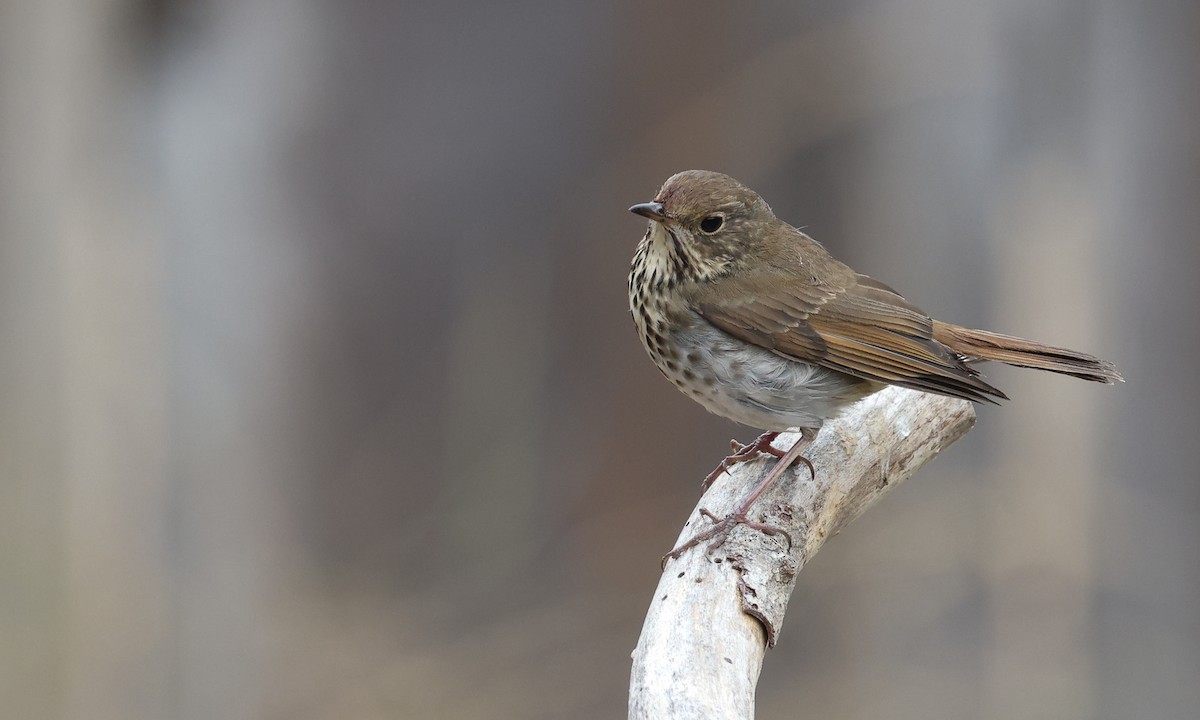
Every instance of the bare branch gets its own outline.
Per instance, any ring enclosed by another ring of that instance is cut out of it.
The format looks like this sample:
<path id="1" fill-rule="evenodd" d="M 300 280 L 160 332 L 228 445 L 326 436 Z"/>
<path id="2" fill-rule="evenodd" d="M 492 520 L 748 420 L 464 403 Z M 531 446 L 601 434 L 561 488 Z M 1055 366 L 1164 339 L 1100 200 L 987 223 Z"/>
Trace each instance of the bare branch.
<path id="1" fill-rule="evenodd" d="M 825 426 L 806 455 L 817 469 L 814 480 L 805 465 L 799 463 L 758 500 L 751 517 L 786 531 L 794 542 L 789 550 L 787 538 L 738 526 L 724 543 L 710 551 L 702 544 L 666 565 L 633 656 L 629 717 L 638 719 L 689 718 L 753 718 L 755 687 L 766 648 L 775 644 L 799 570 L 829 538 L 970 429 L 976 416 L 970 402 L 892 387 L 865 399 Z M 768 471 L 775 458 L 765 457 L 739 465 L 721 477 L 703 497 L 679 537 L 680 544 L 709 522 L 698 510 L 705 507 L 719 517 L 729 513 L 761 474 Z M 790 434 L 779 437 L 776 446 L 786 450 L 799 436 Z"/>

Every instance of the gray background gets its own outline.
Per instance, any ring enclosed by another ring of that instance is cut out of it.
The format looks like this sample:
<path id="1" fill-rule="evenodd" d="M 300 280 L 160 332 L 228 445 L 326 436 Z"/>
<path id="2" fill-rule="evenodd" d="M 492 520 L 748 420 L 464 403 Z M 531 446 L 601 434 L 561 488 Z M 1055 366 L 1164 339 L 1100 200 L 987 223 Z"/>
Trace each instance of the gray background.
<path id="1" fill-rule="evenodd" d="M 729 438 L 755 434 L 704 412 L 662 380 L 640 348 L 626 311 L 625 269 L 645 222 L 626 213 L 677 169 L 722 169 L 759 190 L 779 214 L 942 319 L 1079 347 L 1115 361 L 1130 382 L 1112 389 L 1004 367 L 987 371 L 1013 402 L 982 410 L 974 432 L 830 544 L 804 571 L 778 648 L 769 654 L 760 687 L 760 718 L 1187 718 L 1200 708 L 1200 486 L 1197 469 L 1200 266 L 1200 3 L 1180 1 L 823 0 L 795 3 L 336 2 L 265 0 L 11 0 L 0 4 L 0 692 L 8 718 L 603 718 L 623 716 L 629 658 L 665 552 Z"/>

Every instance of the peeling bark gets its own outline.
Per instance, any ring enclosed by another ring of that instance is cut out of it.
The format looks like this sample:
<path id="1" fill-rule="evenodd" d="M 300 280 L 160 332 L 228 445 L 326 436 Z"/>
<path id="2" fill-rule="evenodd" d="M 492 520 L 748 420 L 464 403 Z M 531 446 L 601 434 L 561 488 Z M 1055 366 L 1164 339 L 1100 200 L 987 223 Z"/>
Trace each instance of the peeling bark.
<path id="1" fill-rule="evenodd" d="M 965 433 L 975 422 L 974 408 L 965 401 L 892 387 L 866 398 L 823 428 L 806 454 L 816 470 L 814 479 L 802 462 L 785 472 L 751 509 L 751 519 L 785 530 L 792 541 L 782 534 L 770 535 L 738 525 L 720 545 L 702 544 L 666 564 L 634 653 L 630 693 L 629 718 L 753 718 L 755 687 L 766 648 L 776 644 L 798 573 L 823 543 Z M 703 497 L 679 535 L 678 545 L 711 522 L 699 512 L 704 507 L 720 518 L 730 512 L 762 473 L 768 472 L 777 459 L 764 455 L 723 473 Z M 775 446 L 786 450 L 800 435 L 783 434 Z"/>

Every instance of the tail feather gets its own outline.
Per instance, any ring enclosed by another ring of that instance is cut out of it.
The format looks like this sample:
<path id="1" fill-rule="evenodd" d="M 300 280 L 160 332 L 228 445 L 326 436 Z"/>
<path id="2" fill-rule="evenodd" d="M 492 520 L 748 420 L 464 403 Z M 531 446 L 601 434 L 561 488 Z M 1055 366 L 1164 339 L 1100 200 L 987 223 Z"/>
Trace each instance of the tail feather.
<path id="1" fill-rule="evenodd" d="M 1113 364 L 1082 352 L 1050 346 L 1016 337 L 962 327 L 934 320 L 933 336 L 939 342 L 969 359 L 996 361 L 1016 366 L 1046 370 L 1073 376 L 1086 380 L 1111 384 L 1124 380 Z"/>

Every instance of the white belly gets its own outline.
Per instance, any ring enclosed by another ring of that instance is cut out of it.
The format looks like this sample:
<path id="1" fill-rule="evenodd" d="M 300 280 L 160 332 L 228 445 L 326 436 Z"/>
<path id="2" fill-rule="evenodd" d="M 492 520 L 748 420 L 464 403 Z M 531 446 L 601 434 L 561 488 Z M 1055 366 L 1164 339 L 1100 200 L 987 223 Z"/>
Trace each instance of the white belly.
<path id="1" fill-rule="evenodd" d="M 786 358 L 765 349 L 742 342 L 719 330 L 697 315 L 692 314 L 690 325 L 671 334 L 672 343 L 678 350 L 673 357 L 647 345 L 647 350 L 667 378 L 711 412 L 758 429 L 780 431 L 799 428 L 818 428 L 848 405 L 883 386 L 850 378 L 844 374 L 815 365 Z"/>

